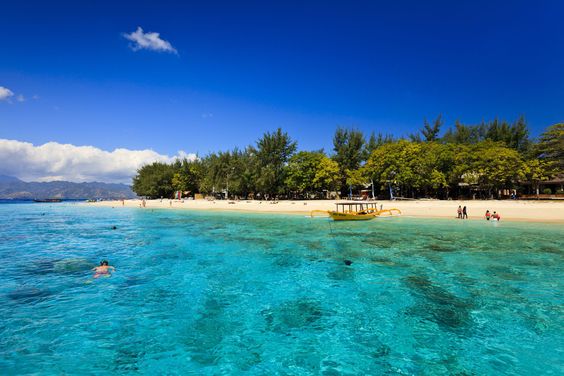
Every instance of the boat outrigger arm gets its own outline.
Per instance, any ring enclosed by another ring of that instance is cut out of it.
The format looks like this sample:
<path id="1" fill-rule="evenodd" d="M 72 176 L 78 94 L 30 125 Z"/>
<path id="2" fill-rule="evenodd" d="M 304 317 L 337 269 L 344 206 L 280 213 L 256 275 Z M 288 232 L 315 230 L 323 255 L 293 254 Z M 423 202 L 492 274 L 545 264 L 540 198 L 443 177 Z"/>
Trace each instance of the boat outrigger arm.
<path id="1" fill-rule="evenodd" d="M 311 211 L 310 216 L 312 217 L 318 213 L 328 214 L 333 220 L 366 220 L 374 219 L 375 217 L 387 214 L 388 215 L 401 214 L 400 210 L 396 208 L 382 210 L 378 210 L 376 202 L 357 202 L 353 203 L 336 203 L 336 210 L 332 211 L 324 210 L 315 210 Z"/>

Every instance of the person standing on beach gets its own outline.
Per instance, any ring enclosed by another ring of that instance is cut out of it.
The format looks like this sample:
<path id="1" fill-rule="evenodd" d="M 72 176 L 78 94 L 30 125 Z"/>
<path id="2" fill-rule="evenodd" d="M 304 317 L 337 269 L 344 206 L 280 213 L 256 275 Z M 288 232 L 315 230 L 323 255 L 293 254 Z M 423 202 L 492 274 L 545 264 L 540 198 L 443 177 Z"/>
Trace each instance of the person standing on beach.
<path id="1" fill-rule="evenodd" d="M 488 210 L 486 210 L 485 217 L 485 219 L 489 221 L 491 216 L 490 211 Z"/>
<path id="2" fill-rule="evenodd" d="M 457 217 L 458 219 L 462 219 L 462 208 L 459 204 L 459 206 L 457 210 Z"/>
<path id="3" fill-rule="evenodd" d="M 463 213 L 462 219 L 463 218 L 464 219 L 468 219 L 467 211 L 467 207 L 465 205 L 463 208 L 462 214 Z"/>

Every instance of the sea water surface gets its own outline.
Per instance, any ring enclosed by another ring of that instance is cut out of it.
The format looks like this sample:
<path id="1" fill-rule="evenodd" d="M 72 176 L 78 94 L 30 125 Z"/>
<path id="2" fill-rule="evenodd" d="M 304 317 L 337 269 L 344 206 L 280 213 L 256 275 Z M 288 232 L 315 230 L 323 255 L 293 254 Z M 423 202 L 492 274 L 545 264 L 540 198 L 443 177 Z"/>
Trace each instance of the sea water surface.
<path id="1" fill-rule="evenodd" d="M 564 375 L 564 273 L 564 231 L 561 225 L 419 219 L 403 217 L 361 222 L 334 222 L 302 216 L 89 207 L 72 203 L 52 204 L 0 204 L 0 374 L 124 374 L 375 375 Z M 90 269 L 105 258 L 118 270 L 109 278 L 93 279 Z"/>

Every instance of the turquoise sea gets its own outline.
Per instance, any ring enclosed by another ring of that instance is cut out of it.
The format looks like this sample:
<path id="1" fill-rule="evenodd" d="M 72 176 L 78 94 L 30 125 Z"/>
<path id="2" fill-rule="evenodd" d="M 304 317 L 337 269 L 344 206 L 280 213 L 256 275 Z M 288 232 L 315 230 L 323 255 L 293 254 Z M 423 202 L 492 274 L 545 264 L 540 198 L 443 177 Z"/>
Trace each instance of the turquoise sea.
<path id="1" fill-rule="evenodd" d="M 333 221 L 296 216 L 91 207 L 74 203 L 50 204 L 0 204 L 0 375 L 24 374 L 53 375 L 89 374 L 210 375 L 564 375 L 564 228 L 560 225 L 425 219 L 398 217 L 359 223 Z M 91 267 L 106 258 L 118 269 L 110 278 L 92 279 Z"/>

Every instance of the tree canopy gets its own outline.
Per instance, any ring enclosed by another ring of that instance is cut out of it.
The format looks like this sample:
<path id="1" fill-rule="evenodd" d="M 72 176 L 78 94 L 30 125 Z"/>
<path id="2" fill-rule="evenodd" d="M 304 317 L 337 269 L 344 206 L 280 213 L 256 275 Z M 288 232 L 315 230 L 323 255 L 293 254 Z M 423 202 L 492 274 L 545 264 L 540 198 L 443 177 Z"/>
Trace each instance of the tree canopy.
<path id="1" fill-rule="evenodd" d="M 550 163 L 553 169 L 555 174 L 562 174 L 564 170 L 564 123 L 559 123 L 549 127 L 541 136 L 539 142 L 536 146 L 536 153 L 539 158 Z"/>
<path id="2" fill-rule="evenodd" d="M 366 159 L 365 138 L 361 131 L 354 129 L 346 129 L 339 127 L 336 131 L 333 138 L 334 152 L 333 158 L 339 166 L 341 177 L 341 188 L 345 193 L 348 187 L 347 180 L 347 171 L 350 173 L 359 169 L 362 163 Z"/>
<path id="3" fill-rule="evenodd" d="M 297 150 L 297 142 L 281 129 L 263 134 L 254 145 L 245 148 L 213 152 L 193 160 L 178 160 L 170 164 L 157 162 L 140 167 L 133 181 L 133 189 L 139 196 L 160 197 L 171 197 L 174 191 L 244 197 L 326 197 L 327 192 L 341 191 L 341 196 L 347 196 L 350 188 L 357 193 L 374 183 L 374 191 L 381 196 L 386 196 L 392 187 L 398 195 L 409 197 L 431 197 L 444 198 L 469 195 L 471 191 L 484 197 L 496 197 L 502 190 L 515 189 L 532 193 L 546 180 L 564 173 L 564 123 L 559 123 L 547 128 L 538 141 L 531 140 L 525 118 L 521 117 L 512 123 L 498 119 L 473 125 L 467 125 L 457 121 L 440 136 L 444 124 L 441 114 L 430 124 L 425 119 L 419 135 L 410 135 L 410 140 L 372 132 L 367 141 L 362 131 L 337 127 L 333 137 L 333 153 L 328 155 L 322 150 L 315 151 Z"/>
<path id="4" fill-rule="evenodd" d="M 291 139 L 289 135 L 278 128 L 275 132 L 269 133 L 265 133 L 262 138 L 257 141 L 256 156 L 258 165 L 257 184 L 258 190 L 271 195 L 281 194 L 285 191 L 284 181 L 286 164 L 297 148 L 297 143 Z"/>

